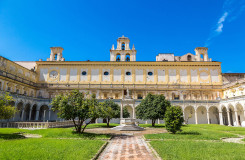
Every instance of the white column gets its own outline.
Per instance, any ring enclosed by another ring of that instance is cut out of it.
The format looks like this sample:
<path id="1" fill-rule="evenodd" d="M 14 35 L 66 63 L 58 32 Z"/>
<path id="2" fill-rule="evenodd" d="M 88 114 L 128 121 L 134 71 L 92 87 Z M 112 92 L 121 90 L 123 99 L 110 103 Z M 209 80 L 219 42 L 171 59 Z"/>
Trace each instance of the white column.
<path id="1" fill-rule="evenodd" d="M 220 124 L 220 125 L 224 125 L 223 121 L 223 117 L 222 112 L 219 112 Z"/>
<path id="2" fill-rule="evenodd" d="M 135 119 L 135 107 L 133 107 L 133 119 Z"/>
<path id="3" fill-rule="evenodd" d="M 228 117 L 228 126 L 231 126 L 230 115 L 230 111 L 229 110 L 227 111 Z"/>
<path id="4" fill-rule="evenodd" d="M 121 61 L 125 61 L 125 54 L 121 54 Z"/>
<path id="5" fill-rule="evenodd" d="M 31 119 L 32 108 L 30 108 L 29 115 L 29 122 Z"/>
<path id="6" fill-rule="evenodd" d="M 120 115 L 120 119 L 124 118 L 123 117 L 123 103 L 121 104 Z"/>
<path id="7" fill-rule="evenodd" d="M 158 124 L 160 124 L 160 119 L 158 119 Z"/>
<path id="8" fill-rule="evenodd" d="M 22 113 L 21 118 L 22 122 L 24 119 L 24 109 L 22 109 Z"/>
<path id="9" fill-rule="evenodd" d="M 36 115 L 35 120 L 38 120 L 39 116 L 39 110 L 36 110 Z"/>
<path id="10" fill-rule="evenodd" d="M 46 110 L 44 110 L 43 118 L 43 122 L 45 122 Z"/>
<path id="11" fill-rule="evenodd" d="M 57 53 L 57 61 L 60 61 L 61 59 L 61 54 L 59 53 Z"/>
<path id="12" fill-rule="evenodd" d="M 210 123 L 209 110 L 208 112 L 207 110 L 207 116 L 208 124 L 210 124 Z"/>
<path id="13" fill-rule="evenodd" d="M 243 111 L 244 113 L 244 119 L 245 117 L 245 110 Z"/>
<path id="14" fill-rule="evenodd" d="M 183 107 L 183 112 L 184 124 L 186 124 L 186 121 L 184 109 Z"/>
<path id="15" fill-rule="evenodd" d="M 236 126 L 241 126 L 239 124 L 238 117 L 237 110 L 235 110 L 235 114 Z"/>
<path id="16" fill-rule="evenodd" d="M 51 109 L 49 109 L 49 115 L 48 119 L 50 122 L 51 114 Z"/>
<path id="17" fill-rule="evenodd" d="M 195 109 L 195 123 L 198 124 L 197 113 L 197 109 Z"/>

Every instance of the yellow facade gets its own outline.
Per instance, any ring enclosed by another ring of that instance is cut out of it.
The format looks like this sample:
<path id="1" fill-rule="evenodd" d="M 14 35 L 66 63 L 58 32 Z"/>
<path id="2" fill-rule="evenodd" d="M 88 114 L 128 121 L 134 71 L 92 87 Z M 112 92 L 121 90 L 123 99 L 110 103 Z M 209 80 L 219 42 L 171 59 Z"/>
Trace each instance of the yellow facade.
<path id="1" fill-rule="evenodd" d="M 211 123 L 210 118 L 216 123 L 232 124 L 218 112 L 222 112 L 222 104 L 227 103 L 226 107 L 228 111 L 229 102 L 229 98 L 240 97 L 245 96 L 244 85 L 244 79 L 238 82 L 230 81 L 224 83 L 224 79 L 225 75 L 222 75 L 221 66 L 221 62 L 217 62 L 208 57 L 207 48 L 203 47 L 198 47 L 195 49 L 196 55 L 189 53 L 182 56 L 174 56 L 174 54 L 158 54 L 155 61 L 136 61 L 136 51 L 134 46 L 130 49 L 128 37 L 120 37 L 117 41 L 117 47 L 112 46 L 110 53 L 110 61 L 65 61 L 62 47 L 51 47 L 50 57 L 45 61 L 39 61 L 28 63 L 28 67 L 24 62 L 14 62 L 0 56 L 0 86 L 1 92 L 10 92 L 16 99 L 16 106 L 23 109 L 22 120 L 27 119 L 29 114 L 25 114 L 26 106 L 31 106 L 30 112 L 34 106 L 36 114 L 34 120 L 40 120 L 39 111 L 44 113 L 45 108 L 40 107 L 46 104 L 46 109 L 49 108 L 50 116 L 55 115 L 50 109 L 50 101 L 52 97 L 60 93 L 68 92 L 74 89 L 78 89 L 82 92 L 88 92 L 96 94 L 96 97 L 101 100 L 108 99 L 113 99 L 118 103 L 125 98 L 127 88 L 131 97 L 136 101 L 132 107 L 133 110 L 148 93 L 157 94 L 162 94 L 175 105 L 181 106 L 186 116 L 193 110 L 201 116 L 193 117 L 192 123 Z M 239 121 L 239 116 L 243 113 L 238 113 L 236 124 L 240 124 L 243 120 L 245 125 L 245 115 L 240 117 L 243 119 Z M 201 117 L 204 112 L 199 108 L 206 107 L 207 119 Z M 220 120 L 216 120 L 217 115 L 213 115 L 214 111 L 219 114 Z M 209 108 L 212 113 L 209 116 Z M 30 115 L 29 120 L 34 119 Z M 22 103 L 22 107 L 18 104 Z"/>

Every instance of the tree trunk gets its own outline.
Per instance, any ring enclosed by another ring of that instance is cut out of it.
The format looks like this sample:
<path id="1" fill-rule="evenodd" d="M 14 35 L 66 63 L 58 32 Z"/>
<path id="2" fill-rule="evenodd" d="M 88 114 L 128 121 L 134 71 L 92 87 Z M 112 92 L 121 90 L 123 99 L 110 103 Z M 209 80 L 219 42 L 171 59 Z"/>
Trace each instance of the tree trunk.
<path id="1" fill-rule="evenodd" d="M 81 133 L 82 126 L 82 122 L 81 124 L 79 124 L 76 131 L 79 133 Z"/>
<path id="2" fill-rule="evenodd" d="M 108 117 L 107 122 L 107 127 L 109 127 L 110 119 Z"/>
<path id="3" fill-rule="evenodd" d="M 84 127 L 83 127 L 81 132 L 82 134 L 87 126 L 88 125 L 92 122 L 91 121 L 87 123 L 86 123 Z"/>
<path id="4" fill-rule="evenodd" d="M 152 127 L 155 127 L 155 121 L 156 120 L 152 119 Z"/>
<path id="5" fill-rule="evenodd" d="M 74 126 L 77 132 L 77 125 L 74 118 L 73 120 L 72 118 L 74 125 Z"/>

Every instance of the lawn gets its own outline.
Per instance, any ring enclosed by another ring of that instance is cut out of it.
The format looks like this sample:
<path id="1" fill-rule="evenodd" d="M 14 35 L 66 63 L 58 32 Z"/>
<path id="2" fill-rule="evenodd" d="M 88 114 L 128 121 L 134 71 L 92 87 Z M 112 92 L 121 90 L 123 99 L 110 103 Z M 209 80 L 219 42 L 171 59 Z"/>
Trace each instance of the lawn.
<path id="1" fill-rule="evenodd" d="M 230 137 L 238 137 L 237 133 L 238 134 L 245 135 L 245 128 L 239 127 L 230 127 L 226 126 L 201 124 L 199 125 L 187 125 L 182 127 L 183 132 L 177 132 L 177 134 L 164 133 L 160 134 L 151 134 L 145 135 L 145 139 L 151 140 L 150 143 L 157 152 L 162 159 L 172 159 L 170 160 L 177 159 L 216 159 L 245 159 L 245 144 L 229 143 L 221 141 L 221 138 Z"/>
<path id="2" fill-rule="evenodd" d="M 163 124 L 156 124 L 154 125 L 156 126 L 152 127 L 152 124 L 139 124 L 140 127 L 148 128 L 165 128 L 165 125 Z"/>
<path id="3" fill-rule="evenodd" d="M 82 134 L 78 134 L 74 132 L 74 128 L 56 128 L 44 129 L 32 130 L 9 128 L 0 128 L 0 159 L 33 159 L 58 159 L 91 159 L 106 142 L 101 139 L 108 139 L 112 136 L 108 135 L 87 133 Z M 28 134 L 41 135 L 43 138 L 26 138 L 22 135 L 26 135 Z M 90 124 L 89 127 L 90 128 L 106 127 L 106 124 Z M 110 126 L 114 126 L 117 124 L 113 124 Z"/>
<path id="4" fill-rule="evenodd" d="M 171 141 L 151 141 L 150 143 L 157 152 L 162 159 L 176 160 L 189 159 L 215 159 L 234 160 L 232 159 L 240 160 L 245 159 L 245 145 L 243 144 L 239 144 L 222 142 L 218 142 L 196 141 L 179 141 L 173 140 Z"/>
<path id="5" fill-rule="evenodd" d="M 67 159 L 65 160 L 76 159 L 83 159 L 85 160 L 90 159 L 96 154 L 99 149 L 105 142 L 106 141 L 96 140 L 91 140 L 63 139 L 57 139 L 35 138 L 29 138 L 27 139 L 4 140 L 0 140 L 1 145 L 0 146 L 0 159 L 18 160 L 20 159 L 24 160 L 25 159 L 55 159 L 60 160 Z"/>
<path id="6" fill-rule="evenodd" d="M 242 133 L 240 134 L 245 135 L 245 128 L 237 127 L 231 127 L 218 125 L 210 124 L 212 125 L 203 124 L 197 125 L 193 125 L 189 124 L 191 125 L 186 125 L 182 127 L 182 132 L 178 132 L 175 134 L 164 133 L 160 134 L 153 134 L 145 135 L 145 138 L 148 139 L 165 139 L 184 140 L 220 140 L 220 138 L 229 137 L 239 137 L 235 134 Z"/>
<path id="7" fill-rule="evenodd" d="M 94 123 L 96 124 L 89 124 L 86 128 L 90 129 L 90 128 L 110 128 L 118 126 L 120 124 L 111 123 L 110 122 L 109 127 L 107 127 L 107 124 L 105 123 L 96 123 L 98 124 Z"/>

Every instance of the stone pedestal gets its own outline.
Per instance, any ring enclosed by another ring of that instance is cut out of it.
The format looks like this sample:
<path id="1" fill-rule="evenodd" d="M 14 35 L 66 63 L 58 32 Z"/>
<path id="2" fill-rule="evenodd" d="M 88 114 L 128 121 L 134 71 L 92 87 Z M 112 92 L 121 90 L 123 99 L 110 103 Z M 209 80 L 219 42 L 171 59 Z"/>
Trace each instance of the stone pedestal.
<path id="1" fill-rule="evenodd" d="M 136 119 L 128 118 L 121 118 L 120 121 L 120 125 L 116 127 L 112 128 L 113 130 L 128 131 L 141 131 L 145 129 L 141 127 L 140 128 L 137 124 L 136 126 Z"/>

